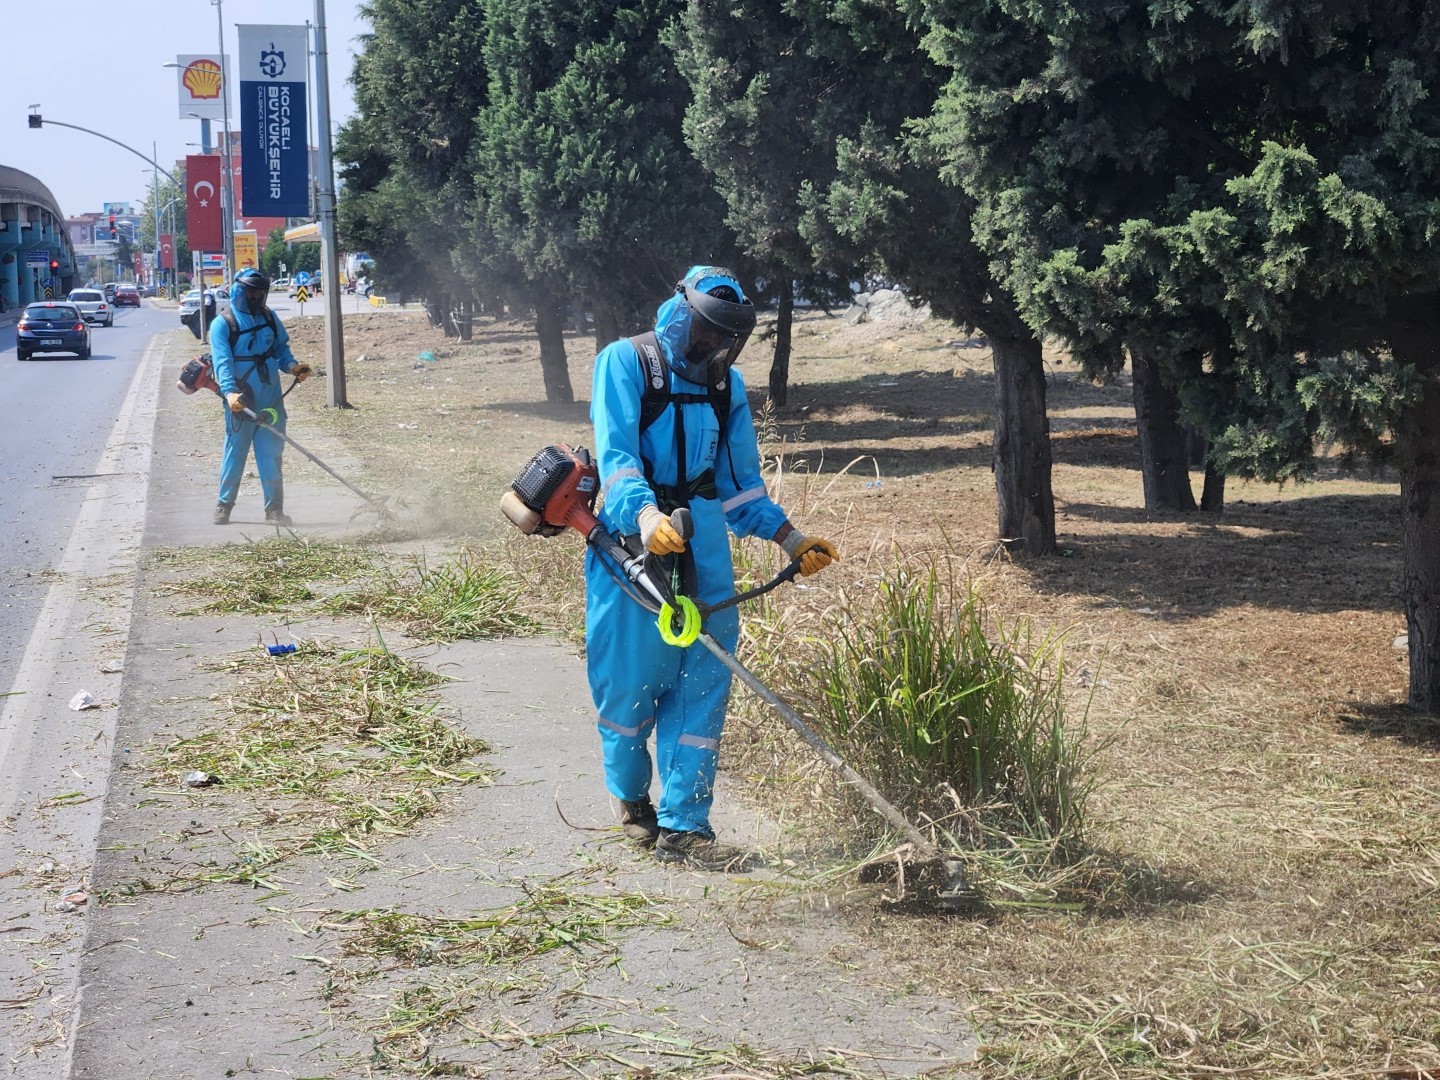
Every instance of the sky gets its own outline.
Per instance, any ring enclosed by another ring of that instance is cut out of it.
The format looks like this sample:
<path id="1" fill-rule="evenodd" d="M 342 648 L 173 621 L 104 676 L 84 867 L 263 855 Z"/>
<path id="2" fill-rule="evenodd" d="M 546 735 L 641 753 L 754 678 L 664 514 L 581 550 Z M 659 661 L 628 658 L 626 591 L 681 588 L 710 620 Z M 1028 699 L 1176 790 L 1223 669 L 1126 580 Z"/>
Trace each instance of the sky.
<path id="1" fill-rule="evenodd" d="M 232 126 L 237 125 L 233 55 L 237 47 L 236 24 L 302 24 L 315 21 L 315 0 L 222 0 L 219 10 L 210 0 L 69 0 L 53 7 L 0 0 L 0 164 L 26 171 L 50 188 L 65 216 L 100 210 L 105 202 L 130 202 L 138 211 L 150 188 L 153 173 L 146 161 L 98 137 L 59 126 L 30 129 L 26 117 L 37 102 L 42 116 L 92 129 L 142 152 L 165 168 L 188 153 L 199 153 L 200 120 L 179 118 L 176 69 L 162 67 L 181 54 L 217 53 L 222 21 L 232 80 L 230 105 Z M 354 114 L 353 92 L 348 82 L 361 36 L 370 28 L 359 12 L 362 0 L 325 0 L 332 124 L 338 126 Z M 221 122 L 214 121 L 212 141 L 217 143 Z"/>

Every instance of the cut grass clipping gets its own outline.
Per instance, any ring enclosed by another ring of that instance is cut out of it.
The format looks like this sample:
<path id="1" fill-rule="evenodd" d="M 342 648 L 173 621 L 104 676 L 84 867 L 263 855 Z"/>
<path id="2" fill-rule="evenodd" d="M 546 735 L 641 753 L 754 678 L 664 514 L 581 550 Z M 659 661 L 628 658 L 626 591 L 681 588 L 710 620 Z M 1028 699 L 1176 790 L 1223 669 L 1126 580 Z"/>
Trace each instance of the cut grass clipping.
<path id="1" fill-rule="evenodd" d="M 374 571 L 375 553 L 369 548 L 295 536 L 276 536 L 217 547 L 156 549 L 150 556 L 151 567 L 173 569 L 182 576 L 161 586 L 164 591 L 203 600 L 201 606 L 185 614 L 267 613 L 302 606 L 317 599 L 316 589 L 329 592 Z"/>
<path id="2" fill-rule="evenodd" d="M 363 613 L 400 622 L 413 637 L 432 642 L 499 637 L 537 631 L 538 622 L 518 610 L 525 591 L 520 577 L 485 561 L 468 550 L 432 567 L 422 556 L 407 561 L 400 570 L 386 562 L 384 555 L 366 547 L 291 536 L 270 538 L 221 547 L 164 549 L 152 555 L 153 565 L 177 569 L 183 576 L 162 586 L 166 591 L 202 599 L 204 603 L 186 614 L 269 613 L 317 608 L 331 614 Z"/>
<path id="3" fill-rule="evenodd" d="M 338 594 L 326 602 L 325 609 L 332 614 L 363 613 L 400 622 L 412 636 L 425 641 L 451 641 L 464 638 L 489 638 L 535 632 L 539 624 L 518 609 L 525 590 L 518 576 L 486 562 L 466 549 L 453 559 L 432 567 L 424 558 L 416 557 L 400 572 L 386 566 L 360 589 Z"/>
<path id="4" fill-rule="evenodd" d="M 592 980 L 597 973 L 612 968 L 624 985 L 631 978 L 620 965 L 620 939 L 631 931 L 684 927 L 659 897 L 617 890 L 605 871 L 593 867 L 544 881 L 519 883 L 523 895 L 511 904 L 459 918 L 412 914 L 388 910 L 348 912 L 327 920 L 324 928 L 344 932 L 344 964 L 332 970 L 332 986 L 347 988 L 382 972 L 423 968 L 392 990 L 383 1016 L 373 1018 L 375 1064 L 416 1076 L 488 1076 L 496 1060 L 489 1046 L 513 1057 L 507 1071 L 516 1075 L 639 1076 L 744 1076 L 869 1075 L 846 1062 L 843 1051 L 828 1049 L 821 1054 L 769 1053 L 756 1047 L 690 1039 L 664 1015 L 669 1009 L 637 1009 L 638 1002 L 602 991 Z M 559 982 L 562 1007 L 541 1004 Z"/>
<path id="5" fill-rule="evenodd" d="M 945 845 L 973 861 L 972 873 L 992 894 L 1029 904 L 1053 904 L 1077 886 L 1073 866 L 1085 857 L 1085 806 L 1094 782 L 1085 736 L 1085 716 L 1067 714 L 1059 636 L 1036 636 L 1024 619 L 1007 625 L 987 609 L 972 583 L 945 584 L 932 564 L 917 573 L 901 567 L 863 599 L 846 604 L 830 615 L 826 631 L 814 637 L 811 660 L 790 674 L 814 704 L 820 728 L 845 758 L 891 800 L 918 820 L 934 822 Z"/>
<path id="6" fill-rule="evenodd" d="M 310 644 L 277 659 L 256 651 L 226 663 L 223 668 L 239 680 L 233 715 L 217 729 L 168 745 L 162 762 L 172 775 L 198 770 L 214 775 L 224 791 L 257 793 L 266 825 L 235 865 L 202 875 L 204 880 L 246 882 L 272 887 L 264 871 L 295 855 L 318 855 L 375 861 L 371 849 L 391 836 L 401 835 L 438 808 L 443 788 L 486 780 L 489 775 L 472 760 L 487 747 L 440 717 L 432 690 L 444 678 L 382 648 L 346 649 Z"/>

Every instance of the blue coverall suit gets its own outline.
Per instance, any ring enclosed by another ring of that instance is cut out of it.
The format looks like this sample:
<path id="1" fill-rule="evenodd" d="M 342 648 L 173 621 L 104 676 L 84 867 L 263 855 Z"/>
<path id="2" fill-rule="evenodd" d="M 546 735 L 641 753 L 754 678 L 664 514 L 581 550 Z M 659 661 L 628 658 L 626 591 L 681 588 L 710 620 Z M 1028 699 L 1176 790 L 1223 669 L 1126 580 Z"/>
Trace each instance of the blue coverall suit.
<path id="1" fill-rule="evenodd" d="M 209 330 L 209 343 L 216 381 L 224 394 L 243 391 L 242 381 L 248 385 L 253 402 L 251 410 L 274 409 L 278 417 L 274 426 L 283 432 L 286 422 L 280 373 L 289 372 L 298 364 L 289 346 L 289 337 L 278 317 L 273 315 L 276 331 L 270 329 L 264 315 L 249 312 L 244 290 L 237 282 L 230 289 L 231 308 L 240 331 L 232 350 L 228 325 L 221 315 L 212 320 Z M 242 416 L 233 413 L 225 406 L 225 438 L 217 503 L 230 506 L 236 503 L 247 457 L 252 446 L 266 510 L 283 511 L 282 438 Z"/>
<path id="2" fill-rule="evenodd" d="M 598 720 L 608 792 L 620 800 L 637 802 L 648 795 L 653 774 L 648 739 L 653 730 L 662 795 L 656 807 L 659 826 L 665 829 L 710 834 L 709 813 L 731 678 L 730 672 L 698 642 L 684 649 L 663 643 L 652 614 L 621 592 L 593 549 L 586 556 L 587 610 L 587 671 Z M 647 463 L 658 486 L 678 487 L 674 410 L 684 409 L 687 482 L 713 468 L 717 498 L 690 497 L 695 533 L 690 541 L 698 582 L 696 598 L 707 603 L 725 599 L 735 592 L 728 528 L 738 535 L 771 538 L 786 520 L 784 510 L 769 498 L 761 476 L 757 441 L 740 372 L 732 366 L 727 377 L 731 405 L 725 439 L 720 440 L 716 411 L 706 402 L 671 404 L 642 434 L 638 427 L 646 376 L 634 345 L 624 339 L 606 347 L 596 359 L 591 409 L 604 502 L 600 520 L 613 534 L 636 534 L 640 510 L 658 501 L 645 475 Z M 660 306 L 655 329 L 666 357 L 679 355 L 688 339 L 690 309 L 677 295 Z M 733 651 L 738 641 L 739 613 L 733 608 L 709 615 L 704 627 L 726 650 Z M 706 389 L 667 369 L 672 394 L 704 394 Z"/>

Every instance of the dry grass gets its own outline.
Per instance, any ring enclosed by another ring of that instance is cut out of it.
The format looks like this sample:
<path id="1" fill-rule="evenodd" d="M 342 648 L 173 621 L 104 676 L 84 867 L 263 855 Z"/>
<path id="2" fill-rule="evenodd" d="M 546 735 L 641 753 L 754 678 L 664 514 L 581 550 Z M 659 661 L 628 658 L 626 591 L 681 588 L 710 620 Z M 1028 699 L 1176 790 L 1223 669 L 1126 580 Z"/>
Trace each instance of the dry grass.
<path id="1" fill-rule="evenodd" d="M 993 385 L 984 351 L 950 347 L 946 327 L 897 332 L 804 315 L 793 360 L 791 405 L 773 415 L 772 457 L 784 457 L 775 488 L 802 528 L 838 541 L 844 561 L 801 589 L 786 589 L 749 609 L 743 649 L 804 638 L 846 591 L 872 589 L 901 541 L 907 556 L 955 559 L 1006 619 L 1065 634 L 1073 701 L 1090 700 L 1088 722 L 1102 782 L 1090 802 L 1091 839 L 1127 883 L 1076 912 L 1011 914 L 982 921 L 937 919 L 879 906 L 864 927 L 875 949 L 971 1009 L 988 1042 L 976 1068 L 987 1077 L 1417 1077 L 1440 1066 L 1440 724 L 1404 713 L 1405 657 L 1391 642 L 1405 628 L 1399 606 L 1398 495 L 1394 478 L 1323 472 L 1318 482 L 1284 489 L 1232 482 L 1223 517 L 1152 514 L 1142 509 L 1128 383 L 1091 387 L 1060 356 L 1047 355 L 1061 558 L 1015 563 L 996 550 L 989 438 Z M 494 500 L 521 464 L 545 442 L 590 440 L 582 411 L 544 407 L 533 339 L 519 323 L 480 327 L 472 344 L 447 343 L 416 322 L 357 325 L 351 349 L 379 357 L 351 366 L 360 413 L 306 417 L 342 430 L 371 475 L 408 475 L 447 507 L 446 522 L 474 535 L 495 528 Z M 836 791 L 823 767 L 740 694 L 727 736 L 727 763 L 776 814 L 798 823 Z M 520 567 L 537 552 L 545 571 L 530 579 L 553 607 L 577 619 L 579 547 L 570 537 L 515 546 Z M 584 397 L 591 342 L 571 340 L 572 379 Z M 767 351 L 756 347 L 742 364 L 751 389 L 764 386 Z M 779 566 L 765 545 L 745 545 L 760 576 Z M 414 349 L 438 351 L 438 363 L 413 369 Z"/>
<path id="2" fill-rule="evenodd" d="M 229 859 L 180 869 L 166 881 L 136 882 L 123 891 L 190 888 L 203 883 L 230 882 L 276 889 L 275 867 L 297 856 L 321 856 L 374 865 L 376 848 L 440 810 L 448 789 L 489 780 L 489 773 L 474 761 L 487 747 L 455 726 L 440 711 L 433 690 L 443 678 L 381 647 L 353 649 L 308 642 L 291 654 L 274 658 L 257 649 L 217 662 L 212 670 L 234 678 L 236 688 L 229 698 L 230 712 L 209 730 L 148 750 L 143 757 L 157 787 L 171 790 L 182 777 L 199 770 L 213 778 L 212 797 L 225 804 L 216 812 L 235 812 L 230 796 L 246 799 L 253 806 L 246 835 Z"/>

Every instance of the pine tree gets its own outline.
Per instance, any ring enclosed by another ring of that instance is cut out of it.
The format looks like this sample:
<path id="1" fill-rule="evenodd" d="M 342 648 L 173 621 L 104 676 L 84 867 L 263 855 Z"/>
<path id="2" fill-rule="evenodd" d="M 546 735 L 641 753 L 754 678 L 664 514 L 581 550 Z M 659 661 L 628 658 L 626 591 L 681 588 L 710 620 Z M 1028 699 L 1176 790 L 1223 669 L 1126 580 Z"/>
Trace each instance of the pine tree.
<path id="1" fill-rule="evenodd" d="M 1404 557 L 1403 600 L 1409 631 L 1411 705 L 1440 710 L 1440 258 L 1433 227 L 1440 218 L 1440 102 L 1432 92 L 1440 75 L 1440 10 L 1400 0 L 1322 5 L 1234 5 L 1208 0 L 1183 5 L 1086 7 L 1048 0 L 1021 6 L 942 0 L 912 0 L 909 10 L 927 26 L 929 51 L 953 75 L 929 130 L 953 174 L 977 200 L 977 231 L 1034 321 L 1090 330 L 1095 345 L 1159 338 L 1171 357 L 1189 350 L 1199 376 L 1180 380 L 1194 412 L 1208 410 L 1218 457 L 1226 471 L 1270 478 L 1304 475 L 1319 437 L 1332 436 L 1394 459 L 1399 466 Z"/>

